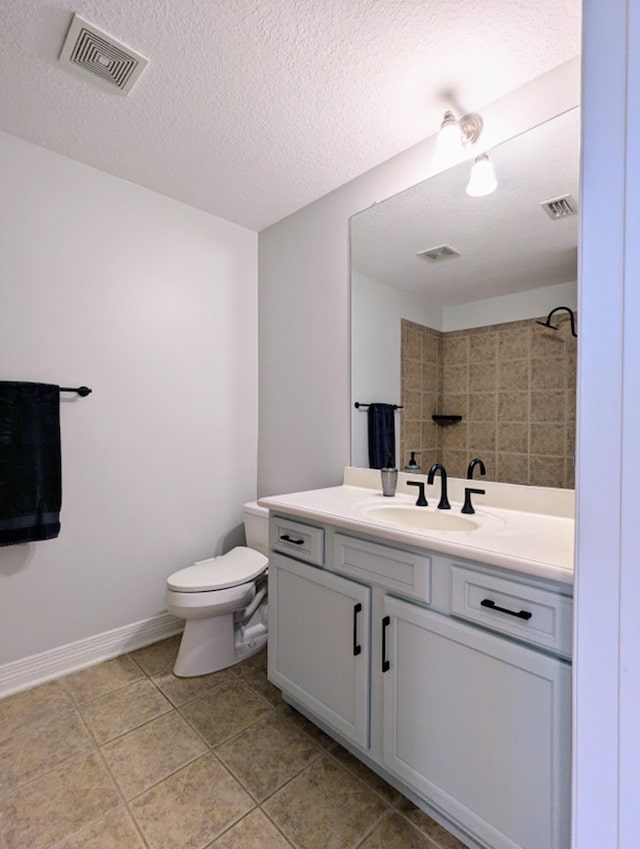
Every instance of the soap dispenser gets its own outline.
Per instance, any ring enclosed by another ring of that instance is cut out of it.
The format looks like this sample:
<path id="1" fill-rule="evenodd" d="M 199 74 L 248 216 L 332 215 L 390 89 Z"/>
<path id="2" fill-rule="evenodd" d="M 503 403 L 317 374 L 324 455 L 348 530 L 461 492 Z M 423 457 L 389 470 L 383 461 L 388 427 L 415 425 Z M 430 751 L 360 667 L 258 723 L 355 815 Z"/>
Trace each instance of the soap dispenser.
<path id="1" fill-rule="evenodd" d="M 391 455 L 388 455 L 385 466 L 381 470 L 381 476 L 383 496 L 391 497 L 395 496 L 398 474 L 398 470 L 393 465 Z"/>
<path id="2" fill-rule="evenodd" d="M 410 458 L 409 462 L 405 465 L 404 470 L 406 472 L 417 474 L 421 473 L 421 467 L 417 462 L 415 458 L 417 452 L 411 450 L 410 454 Z"/>

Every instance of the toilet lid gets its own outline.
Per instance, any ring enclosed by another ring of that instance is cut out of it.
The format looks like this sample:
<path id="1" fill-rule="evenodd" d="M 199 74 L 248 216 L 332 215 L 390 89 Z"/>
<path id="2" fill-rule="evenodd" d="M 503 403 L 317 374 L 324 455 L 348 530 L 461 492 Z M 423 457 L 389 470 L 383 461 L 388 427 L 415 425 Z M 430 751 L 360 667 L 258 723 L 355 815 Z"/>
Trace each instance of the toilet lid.
<path id="1" fill-rule="evenodd" d="M 238 546 L 222 556 L 199 561 L 191 566 L 178 571 L 169 576 L 167 580 L 168 589 L 181 592 L 200 592 L 228 588 L 252 581 L 264 571 L 268 563 L 267 558 L 259 552 L 246 547 Z"/>

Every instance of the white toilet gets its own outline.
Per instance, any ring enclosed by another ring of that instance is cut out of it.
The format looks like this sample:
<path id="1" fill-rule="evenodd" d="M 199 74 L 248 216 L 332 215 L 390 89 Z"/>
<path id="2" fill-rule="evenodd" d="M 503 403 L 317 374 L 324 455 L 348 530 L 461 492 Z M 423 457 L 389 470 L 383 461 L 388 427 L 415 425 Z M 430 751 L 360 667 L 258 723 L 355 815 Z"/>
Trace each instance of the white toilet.
<path id="1" fill-rule="evenodd" d="M 175 675 L 182 677 L 204 675 L 235 664 L 262 649 L 267 642 L 267 596 L 268 510 L 251 502 L 244 505 L 244 521 L 247 547 L 239 546 L 221 556 L 203 560 L 170 575 L 167 580 L 166 607 L 171 614 L 186 621 L 174 670 Z"/>

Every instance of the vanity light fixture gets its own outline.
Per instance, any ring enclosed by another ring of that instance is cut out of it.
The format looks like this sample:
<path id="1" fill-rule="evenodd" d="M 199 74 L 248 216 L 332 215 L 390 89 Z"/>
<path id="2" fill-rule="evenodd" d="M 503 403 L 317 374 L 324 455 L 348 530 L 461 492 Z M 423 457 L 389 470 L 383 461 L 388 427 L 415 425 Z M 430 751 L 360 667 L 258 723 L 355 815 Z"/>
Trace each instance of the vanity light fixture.
<path id="1" fill-rule="evenodd" d="M 437 141 L 434 163 L 439 170 L 443 170 L 459 162 L 464 156 L 464 151 L 473 148 L 480 138 L 483 128 L 483 119 L 478 113 L 469 113 L 457 120 L 452 110 L 446 110 L 441 126 Z M 478 197 L 490 194 L 497 188 L 497 181 L 494 168 L 486 153 L 481 153 L 475 157 L 468 185 L 466 191 L 471 196 Z"/>
<path id="2" fill-rule="evenodd" d="M 485 152 L 476 157 L 473 164 L 468 184 L 466 188 L 466 193 L 473 197 L 482 197 L 491 194 L 497 187 L 497 180 L 493 164 Z"/>

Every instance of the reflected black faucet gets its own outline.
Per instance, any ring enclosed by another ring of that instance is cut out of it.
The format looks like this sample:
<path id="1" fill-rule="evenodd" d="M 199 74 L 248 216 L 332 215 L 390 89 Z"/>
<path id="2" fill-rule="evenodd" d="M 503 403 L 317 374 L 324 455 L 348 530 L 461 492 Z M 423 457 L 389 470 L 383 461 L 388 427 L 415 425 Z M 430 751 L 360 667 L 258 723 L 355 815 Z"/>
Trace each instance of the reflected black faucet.
<path id="1" fill-rule="evenodd" d="M 429 470 L 427 481 L 429 485 L 433 484 L 436 472 L 439 472 L 441 480 L 441 497 L 438 505 L 438 509 L 451 509 L 451 506 L 448 500 L 447 493 L 447 474 L 443 464 L 436 463 Z"/>
<path id="2" fill-rule="evenodd" d="M 425 507 L 429 505 L 425 496 L 425 485 L 423 481 L 407 481 L 407 486 L 414 486 L 418 488 L 418 497 L 416 502 L 416 506 Z"/>
<path id="3" fill-rule="evenodd" d="M 468 466 L 466 478 L 471 480 L 473 477 L 474 468 L 479 465 L 479 471 L 482 476 L 486 475 L 486 470 L 485 465 L 482 460 L 478 458 L 473 458 L 470 462 Z"/>

